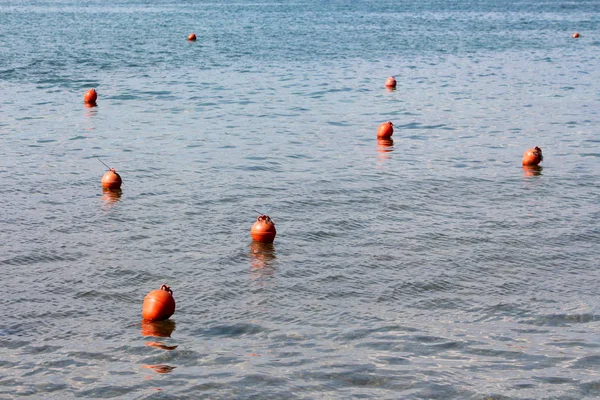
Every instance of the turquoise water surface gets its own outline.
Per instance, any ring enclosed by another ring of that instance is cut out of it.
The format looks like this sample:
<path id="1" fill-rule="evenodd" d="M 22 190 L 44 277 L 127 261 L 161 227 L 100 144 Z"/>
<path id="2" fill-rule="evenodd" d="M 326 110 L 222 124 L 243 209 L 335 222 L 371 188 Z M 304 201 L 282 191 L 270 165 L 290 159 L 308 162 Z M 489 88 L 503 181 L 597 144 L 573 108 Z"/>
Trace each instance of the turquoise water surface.
<path id="1" fill-rule="evenodd" d="M 0 264 L 5 293 L 0 324 L 0 398 L 247 399 L 592 399 L 600 397 L 599 253 L 600 247 L 600 1 L 316 1 L 287 2 L 3 0 L 0 4 Z M 165 282 L 173 288 L 178 310 L 167 324 L 141 322 L 142 298 Z M 259 211 L 271 215 L 279 232 L 273 245 L 252 243 L 248 232 Z M 124 181 L 121 193 L 103 192 L 99 180 L 106 169 L 97 158 L 117 169 Z M 521 168 L 524 150 L 539 145 L 545 154 L 540 170 Z M 388 120 L 395 124 L 393 143 L 376 141 L 377 125 Z M 98 107 L 84 108 L 83 93 L 93 86 L 98 92 Z M 385 90 L 384 81 L 393 74 L 399 82 L 396 91 Z M 195 43 L 185 40 L 192 31 L 199 37 Z"/>

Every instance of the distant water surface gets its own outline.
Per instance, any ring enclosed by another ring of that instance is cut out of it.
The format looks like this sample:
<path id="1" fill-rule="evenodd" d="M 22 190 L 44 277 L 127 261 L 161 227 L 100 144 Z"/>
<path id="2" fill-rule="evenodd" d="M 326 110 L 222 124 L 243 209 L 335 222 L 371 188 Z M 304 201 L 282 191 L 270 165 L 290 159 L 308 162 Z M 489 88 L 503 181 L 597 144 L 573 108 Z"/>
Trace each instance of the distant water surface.
<path id="1" fill-rule="evenodd" d="M 600 397 L 599 251 L 600 247 L 600 1 L 322 1 L 287 2 L 3 0 L 0 4 L 0 259 L 4 297 L 0 327 L 0 398 L 249 399 L 592 399 Z M 178 308 L 170 323 L 152 324 L 140 322 L 143 296 L 164 283 L 173 288 Z M 274 245 L 252 243 L 248 234 L 257 210 L 274 218 L 278 232 Z M 99 181 L 105 169 L 97 157 L 118 170 L 124 181 L 121 193 L 102 192 Z M 538 145 L 544 150 L 542 169 L 522 169 L 520 160 L 525 149 Z M 390 119 L 396 125 L 392 143 L 375 140 L 377 125 Z M 93 86 L 99 92 L 98 107 L 84 108 L 83 93 Z M 391 74 L 399 81 L 396 91 L 386 91 L 384 81 Z M 192 31 L 199 37 L 195 43 L 185 39 Z"/>

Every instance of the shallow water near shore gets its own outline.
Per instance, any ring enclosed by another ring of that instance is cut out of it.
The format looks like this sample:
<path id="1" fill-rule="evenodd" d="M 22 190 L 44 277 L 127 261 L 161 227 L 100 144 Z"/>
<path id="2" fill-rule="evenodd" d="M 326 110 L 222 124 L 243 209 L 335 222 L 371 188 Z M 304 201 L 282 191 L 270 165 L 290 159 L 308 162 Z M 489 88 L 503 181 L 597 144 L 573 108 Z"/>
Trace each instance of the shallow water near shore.
<path id="1" fill-rule="evenodd" d="M 118 1 L 7 1 L 0 3 L 0 263 L 5 294 L 0 330 L 0 398 L 249 399 L 591 399 L 600 397 L 599 259 L 600 249 L 600 2 L 518 1 L 442 3 L 311 1 L 288 2 Z M 141 323 L 143 296 L 165 283 L 172 287 L 178 307 L 169 324 Z M 258 213 L 270 214 L 279 230 L 273 246 L 250 242 L 249 230 Z M 105 170 L 98 157 L 122 174 L 122 192 L 103 192 L 99 181 Z M 540 169 L 521 168 L 522 152 L 537 145 L 544 151 Z M 395 127 L 392 143 L 375 140 L 377 125 L 390 119 Z M 98 92 L 98 107 L 84 108 L 82 94 L 93 86 Z M 384 81 L 393 74 L 399 83 L 396 91 L 385 90 Z M 185 39 L 192 31 L 199 37 L 193 44 Z"/>

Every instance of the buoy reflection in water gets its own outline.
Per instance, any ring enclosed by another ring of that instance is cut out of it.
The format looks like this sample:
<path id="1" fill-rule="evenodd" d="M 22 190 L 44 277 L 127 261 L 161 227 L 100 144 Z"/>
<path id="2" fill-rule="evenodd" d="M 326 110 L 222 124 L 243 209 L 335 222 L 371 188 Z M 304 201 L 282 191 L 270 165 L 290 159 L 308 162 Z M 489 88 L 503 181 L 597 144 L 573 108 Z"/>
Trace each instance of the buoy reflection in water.
<path id="1" fill-rule="evenodd" d="M 102 199 L 102 200 L 106 206 L 112 206 L 118 202 L 120 201 L 122 195 L 122 191 L 119 187 L 119 189 L 115 189 L 103 188 Z"/>
<path id="2" fill-rule="evenodd" d="M 267 243 L 254 241 L 249 244 L 250 270 L 253 278 L 257 278 L 274 275 L 275 270 L 274 261 L 276 259 L 274 243 Z"/>
<path id="3" fill-rule="evenodd" d="M 141 332 L 142 336 L 147 337 L 162 337 L 166 338 L 171 337 L 172 332 L 175 330 L 175 323 L 173 320 L 155 321 L 149 321 L 142 319 L 141 324 Z M 150 342 L 145 342 L 145 345 L 148 346 L 162 349 L 163 350 L 174 350 L 179 346 L 175 345 L 166 345 L 165 343 L 158 341 L 154 341 Z"/>
<path id="4" fill-rule="evenodd" d="M 175 321 L 171 320 L 155 321 L 149 321 L 142 318 L 141 325 L 141 334 L 146 337 L 148 336 L 159 337 L 170 337 L 176 326 Z"/>
<path id="5" fill-rule="evenodd" d="M 523 172 L 525 177 L 530 177 L 543 175 L 542 174 L 543 167 L 542 167 L 538 165 L 523 165 Z"/>
<path id="6" fill-rule="evenodd" d="M 395 149 L 393 147 L 394 141 L 391 139 L 377 139 L 377 151 L 381 153 L 386 153 L 391 152 Z"/>
<path id="7" fill-rule="evenodd" d="M 155 372 L 161 374 L 166 374 L 171 372 L 176 368 L 175 366 L 171 366 L 164 364 L 158 364 L 156 365 L 142 365 L 142 368 L 148 369 L 152 369 Z"/>
<path id="8" fill-rule="evenodd" d="M 390 153 L 394 151 L 393 143 L 394 143 L 392 139 L 391 138 L 389 139 L 377 139 L 377 152 L 379 153 L 377 157 L 380 162 L 382 162 L 391 158 Z"/>

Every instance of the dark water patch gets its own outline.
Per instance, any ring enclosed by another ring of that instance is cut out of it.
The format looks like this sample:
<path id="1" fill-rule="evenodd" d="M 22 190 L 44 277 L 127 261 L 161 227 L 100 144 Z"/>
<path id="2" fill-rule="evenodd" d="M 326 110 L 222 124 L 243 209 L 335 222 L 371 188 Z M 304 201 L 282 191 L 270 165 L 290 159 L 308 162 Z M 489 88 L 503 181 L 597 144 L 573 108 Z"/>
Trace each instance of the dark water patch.
<path id="1" fill-rule="evenodd" d="M 586 382 L 579 385 L 582 397 L 583 396 L 593 396 L 597 397 L 600 396 L 600 381 L 589 381 L 591 382 Z"/>
<path id="2" fill-rule="evenodd" d="M 548 326 L 552 327 L 561 326 L 570 326 L 574 324 L 584 324 L 597 321 L 599 317 L 594 314 L 553 314 L 549 315 L 542 315 L 520 320 L 519 323 L 525 324 L 529 324 L 537 326 Z"/>
<path id="3" fill-rule="evenodd" d="M 557 384 L 577 384 L 579 381 L 575 379 L 571 378 L 557 377 L 535 377 L 535 375 L 532 379 L 540 382 L 552 384 L 556 385 Z"/>
<path id="4" fill-rule="evenodd" d="M 208 391 L 215 392 L 219 391 L 221 392 L 225 392 L 225 390 L 231 386 L 227 383 L 211 382 L 207 382 L 190 386 L 188 389 L 180 391 L 181 394 L 191 394 L 193 397 L 195 393 L 200 392 L 204 392 Z M 215 396 L 217 399 L 217 395 L 212 392 L 211 396 Z"/>
<path id="5" fill-rule="evenodd" d="M 239 337 L 249 335 L 256 335 L 265 332 L 265 328 L 257 325 L 252 324 L 238 323 L 239 324 L 227 325 L 223 325 L 200 329 L 193 331 L 193 335 L 198 336 L 204 336 L 211 337 L 215 336 L 220 337 Z"/>
<path id="6" fill-rule="evenodd" d="M 574 340 L 572 341 L 553 341 L 548 343 L 549 346 L 554 346 L 559 348 L 563 348 L 567 349 L 572 348 L 585 348 L 583 347 L 592 348 L 596 348 L 600 347 L 600 344 L 596 344 L 586 343 L 585 341 L 581 340 Z"/>
<path id="7" fill-rule="evenodd" d="M 43 354 L 52 353 L 61 349 L 63 348 L 60 346 L 43 345 L 41 346 L 27 346 L 21 350 L 29 354 Z"/>
<path id="8" fill-rule="evenodd" d="M 589 355 L 591 356 L 586 356 L 579 358 L 575 361 L 571 363 L 570 368 L 580 369 L 584 369 L 597 368 L 600 364 L 600 355 Z"/>
<path id="9" fill-rule="evenodd" d="M 399 365 L 409 365 L 410 363 L 410 359 L 401 357 L 387 356 L 383 357 L 379 357 L 378 360 L 380 363 L 384 363 L 384 364 L 396 366 Z"/>
<path id="10" fill-rule="evenodd" d="M 82 254 L 73 255 L 43 254 L 37 255 L 30 255 L 16 256 L 10 259 L 0 260 L 0 265 L 16 265 L 23 266 L 32 265 L 40 263 L 60 262 L 69 261 L 76 261 L 82 257 Z"/>
<path id="11" fill-rule="evenodd" d="M 116 95 L 106 96 L 106 99 L 109 100 L 138 100 L 142 98 L 143 97 L 131 94 L 119 94 L 121 95 Z"/>
<path id="12" fill-rule="evenodd" d="M 115 398 L 128 395 L 128 394 L 133 393 L 140 389 L 136 387 L 110 386 L 106 385 L 90 389 L 78 391 L 73 393 L 74 397 L 81 398 Z"/>
<path id="13" fill-rule="evenodd" d="M 335 232 L 331 231 L 312 231 L 306 234 L 305 235 L 305 240 L 315 242 L 319 242 L 323 240 L 328 239 L 335 238 L 339 236 L 339 234 Z"/>

